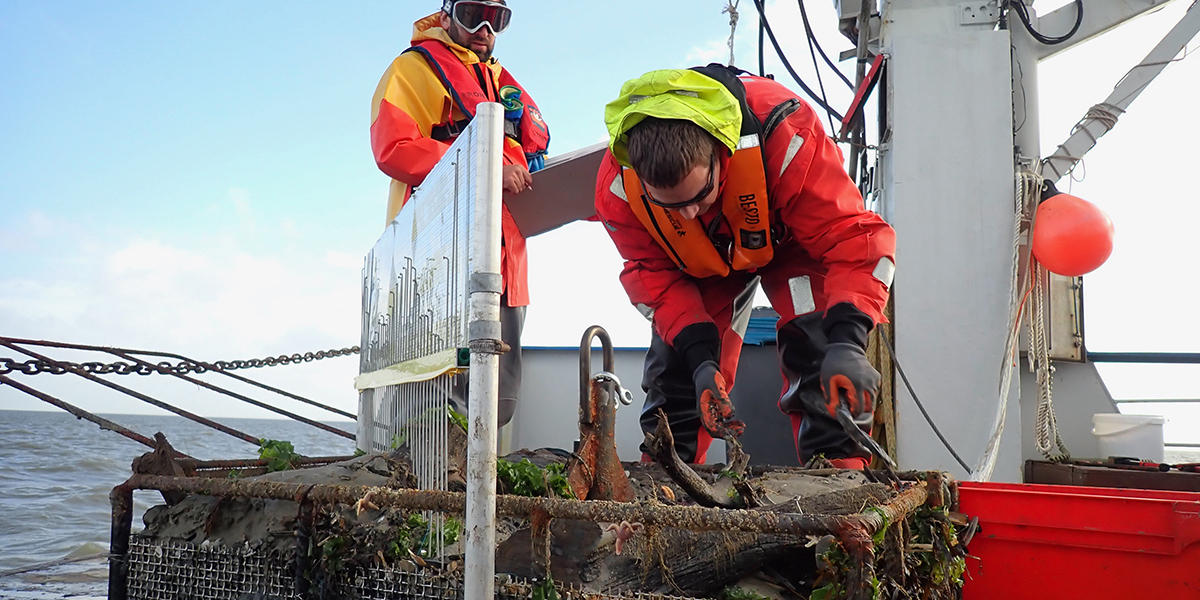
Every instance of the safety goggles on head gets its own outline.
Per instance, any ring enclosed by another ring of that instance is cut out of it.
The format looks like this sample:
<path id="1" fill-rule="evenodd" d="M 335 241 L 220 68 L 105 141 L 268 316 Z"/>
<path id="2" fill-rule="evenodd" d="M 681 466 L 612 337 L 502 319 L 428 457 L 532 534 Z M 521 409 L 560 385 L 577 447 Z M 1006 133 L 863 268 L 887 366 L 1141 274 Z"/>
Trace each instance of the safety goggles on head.
<path id="1" fill-rule="evenodd" d="M 668 209 L 679 209 L 703 202 L 711 193 L 715 185 L 715 169 L 716 159 L 714 154 L 710 156 L 709 173 L 707 183 L 699 192 L 696 196 L 689 200 L 676 203 L 667 203 L 654 199 L 647 189 L 646 197 L 648 201 L 657 206 Z"/>
<path id="2" fill-rule="evenodd" d="M 452 20 L 469 33 L 474 33 L 486 24 L 494 34 L 501 34 L 508 26 L 511 19 L 511 9 L 498 2 L 482 0 L 444 0 L 443 11 L 451 14 Z"/>

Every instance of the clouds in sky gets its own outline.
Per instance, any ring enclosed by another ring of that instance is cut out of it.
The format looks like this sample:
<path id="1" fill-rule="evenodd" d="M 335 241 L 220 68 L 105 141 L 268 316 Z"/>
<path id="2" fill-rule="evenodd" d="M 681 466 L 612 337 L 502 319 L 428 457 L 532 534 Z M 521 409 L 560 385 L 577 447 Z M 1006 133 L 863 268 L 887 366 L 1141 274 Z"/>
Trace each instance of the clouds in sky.
<path id="1" fill-rule="evenodd" d="M 225 207 L 225 226 L 183 238 L 117 229 L 102 233 L 72 226 L 53 226 L 54 219 L 36 211 L 26 216 L 31 225 L 21 237 L 55 267 L 0 279 L 0 331 L 9 336 L 175 352 L 203 360 L 232 360 L 344 347 L 357 344 L 361 260 L 348 253 L 324 249 L 318 240 L 299 236 L 291 220 L 261 218 L 245 190 L 232 189 Z M 331 404 L 351 410 L 357 400 L 350 381 L 358 369 L 355 357 L 329 360 L 297 386 L 297 372 L 314 371 L 312 365 L 277 367 L 272 379 L 292 380 L 289 389 L 302 390 Z M 0 387 L 0 405 L 29 406 L 16 391 Z M 242 241 L 248 237 L 272 250 L 248 249 Z M 115 356 L 91 355 L 88 360 L 112 361 Z M 232 402 L 223 407 L 237 413 Z"/>

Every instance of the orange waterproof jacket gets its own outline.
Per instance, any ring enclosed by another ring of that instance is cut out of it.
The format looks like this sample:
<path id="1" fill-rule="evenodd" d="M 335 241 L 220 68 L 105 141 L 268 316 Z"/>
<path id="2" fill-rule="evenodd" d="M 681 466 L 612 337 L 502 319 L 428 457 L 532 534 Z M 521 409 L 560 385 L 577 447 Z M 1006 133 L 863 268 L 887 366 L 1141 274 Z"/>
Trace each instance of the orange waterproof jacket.
<path id="1" fill-rule="evenodd" d="M 394 219 L 411 194 L 412 189 L 420 184 L 453 143 L 453 139 L 434 139 L 435 129 L 464 125 L 471 117 L 462 111 L 425 56 L 418 52 L 405 52 L 395 59 L 378 84 L 372 103 L 371 146 L 378 167 L 391 178 L 387 215 L 387 224 Z M 526 247 L 525 240 L 505 206 L 502 217 L 503 252 L 501 269 L 508 306 L 524 306 L 529 304 Z M 499 88 L 503 69 L 494 58 L 481 64 L 475 53 L 453 42 L 439 24 L 439 12 L 414 22 L 412 45 L 438 41 L 470 68 L 479 65 L 485 68 L 495 88 Z M 504 164 L 526 165 L 525 151 L 515 139 L 505 138 Z"/>
<path id="2" fill-rule="evenodd" d="M 844 170 L 841 154 L 835 143 L 826 136 L 817 113 L 801 100 L 798 108 L 772 129 L 763 146 L 771 214 L 786 230 L 786 244 L 798 244 L 805 254 L 820 262 L 826 270 L 824 287 L 830 306 L 843 302 L 851 303 L 878 323 L 885 321 L 883 314 L 888 295 L 888 287 L 873 274 L 883 257 L 894 262 L 895 236 L 893 229 L 876 214 L 864 209 L 862 197 Z M 664 339 L 670 341 L 685 327 L 694 323 L 713 321 L 704 304 L 697 280 L 683 271 L 640 222 L 627 201 L 616 194 L 625 190 L 619 177 L 623 169 L 609 151 L 601 163 L 596 184 L 596 209 L 625 262 L 620 278 L 632 303 L 652 310 L 654 330 Z M 797 96 L 783 86 L 769 79 L 743 76 L 748 107 L 763 122 L 774 107 Z M 727 154 L 722 160 L 722 190 L 727 172 Z M 723 210 L 709 210 L 703 218 L 721 214 Z"/>

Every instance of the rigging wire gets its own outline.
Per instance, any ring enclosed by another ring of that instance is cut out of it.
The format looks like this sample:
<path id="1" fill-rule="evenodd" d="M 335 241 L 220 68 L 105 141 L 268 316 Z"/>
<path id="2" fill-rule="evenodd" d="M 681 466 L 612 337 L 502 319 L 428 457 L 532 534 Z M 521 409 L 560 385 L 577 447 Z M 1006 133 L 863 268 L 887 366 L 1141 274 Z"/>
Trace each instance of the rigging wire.
<path id="1" fill-rule="evenodd" d="M 805 31 L 810 53 L 822 98 L 828 105 L 828 96 L 826 92 L 821 74 L 821 70 L 817 59 L 815 45 L 815 37 L 805 17 L 804 21 Z M 827 114 L 829 119 L 830 131 L 830 135 L 834 135 L 836 129 L 831 115 Z M 799 4 L 803 15 L 804 10 L 803 1 L 800 0 Z"/>
<path id="2" fill-rule="evenodd" d="M 760 16 L 760 22 L 783 64 L 785 68 L 795 81 L 812 100 L 816 104 L 825 110 L 837 120 L 842 121 L 842 115 L 816 94 L 803 80 L 791 65 L 779 44 L 765 14 L 764 0 L 753 0 Z"/>
<path id="3" fill-rule="evenodd" d="M 1076 19 L 1070 31 L 1061 36 L 1047 36 L 1037 31 L 1031 21 L 1031 17 L 1023 0 L 1014 0 L 1010 5 L 1011 10 L 1016 13 L 1019 19 L 1035 40 L 1046 45 L 1055 45 L 1060 44 L 1068 40 L 1076 34 L 1080 28 L 1082 22 L 1084 9 L 1082 0 L 1075 0 L 1076 12 Z"/>
<path id="4" fill-rule="evenodd" d="M 810 46 L 814 45 L 824 61 L 830 68 L 845 84 L 849 88 L 853 90 L 855 86 L 840 70 L 827 54 L 821 46 L 813 31 L 808 18 L 805 5 L 803 0 L 798 0 L 801 15 L 804 26 L 810 42 Z"/>

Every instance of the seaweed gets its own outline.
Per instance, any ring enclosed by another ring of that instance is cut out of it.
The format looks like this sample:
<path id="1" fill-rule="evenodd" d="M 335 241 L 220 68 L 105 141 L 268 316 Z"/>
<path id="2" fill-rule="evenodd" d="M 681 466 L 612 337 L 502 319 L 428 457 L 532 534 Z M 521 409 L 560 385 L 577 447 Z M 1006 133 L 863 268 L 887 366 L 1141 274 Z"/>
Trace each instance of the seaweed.
<path id="1" fill-rule="evenodd" d="M 268 461 L 267 473 L 294 469 L 297 460 L 302 458 L 300 454 L 296 453 L 293 444 L 289 441 L 265 439 L 259 439 L 259 458 Z"/>

